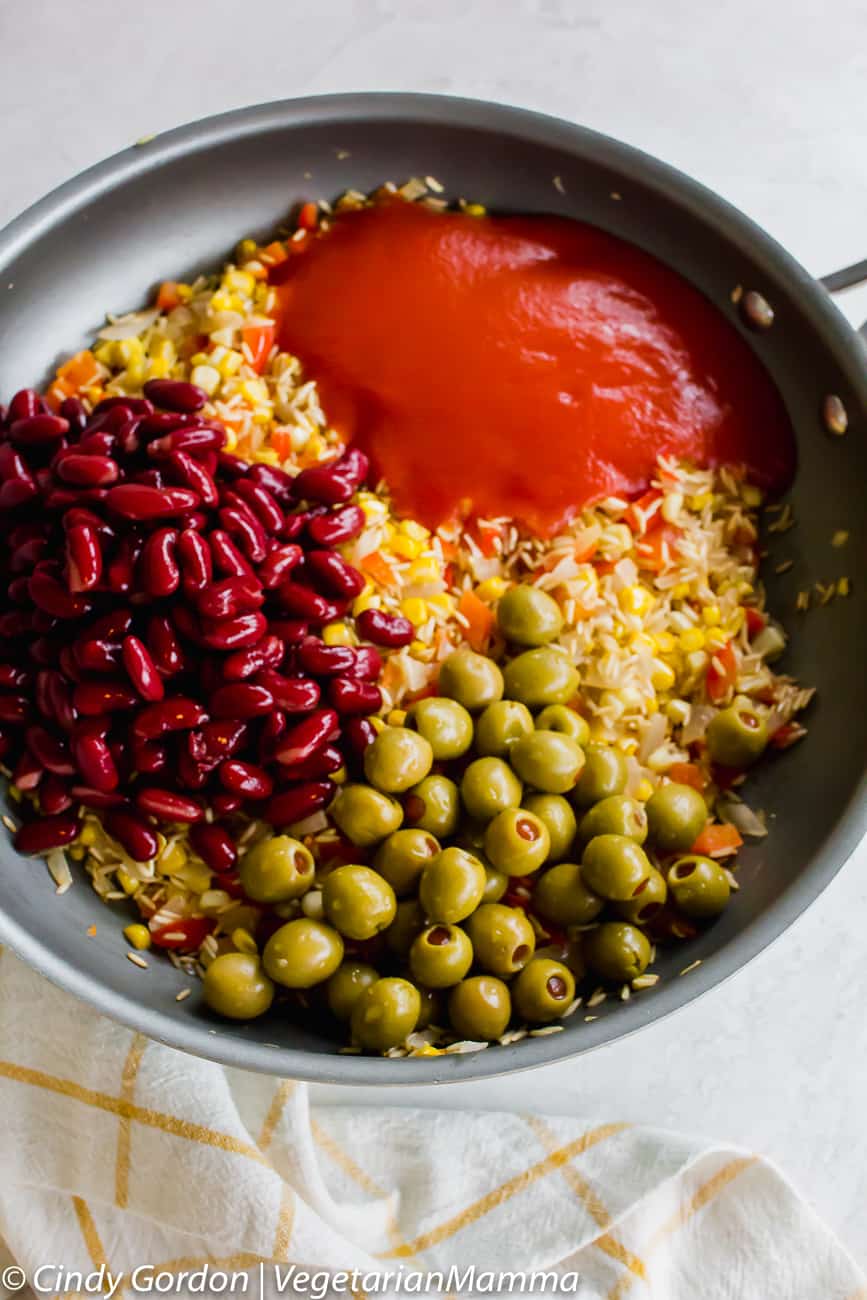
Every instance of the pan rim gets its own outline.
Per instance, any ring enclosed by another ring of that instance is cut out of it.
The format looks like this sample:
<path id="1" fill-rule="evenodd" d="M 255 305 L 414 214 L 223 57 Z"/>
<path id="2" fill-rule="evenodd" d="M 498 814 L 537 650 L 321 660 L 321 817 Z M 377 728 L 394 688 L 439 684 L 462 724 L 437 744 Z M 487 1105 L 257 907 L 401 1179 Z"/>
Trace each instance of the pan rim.
<path id="1" fill-rule="evenodd" d="M 538 145 L 560 147 L 577 155 L 639 176 L 642 182 L 680 205 L 777 278 L 784 278 L 798 295 L 805 315 L 827 342 L 852 392 L 867 407 L 867 372 L 862 341 L 815 279 L 776 241 L 746 215 L 704 185 L 649 154 L 596 131 L 544 114 L 484 100 L 425 94 L 361 92 L 282 100 L 235 110 L 182 125 L 139 145 L 132 145 L 69 179 L 11 221 L 0 233 L 0 270 L 24 247 L 37 242 L 56 222 L 123 184 L 177 159 L 215 148 L 220 144 L 293 126 L 367 120 L 431 123 L 491 131 Z M 649 999 L 636 999 L 562 1040 L 555 1034 L 488 1051 L 409 1060 L 307 1052 L 299 1048 L 250 1042 L 143 1004 L 86 976 L 72 961 L 56 955 L 38 935 L 0 911 L 0 939 L 47 979 L 110 1017 L 164 1044 L 226 1065 L 312 1082 L 351 1085 L 406 1085 L 453 1082 L 503 1075 L 571 1058 L 623 1038 L 679 1009 L 728 979 L 777 939 L 829 884 L 867 831 L 867 762 L 844 813 L 820 849 L 803 866 L 793 886 L 685 979 L 663 982 Z"/>

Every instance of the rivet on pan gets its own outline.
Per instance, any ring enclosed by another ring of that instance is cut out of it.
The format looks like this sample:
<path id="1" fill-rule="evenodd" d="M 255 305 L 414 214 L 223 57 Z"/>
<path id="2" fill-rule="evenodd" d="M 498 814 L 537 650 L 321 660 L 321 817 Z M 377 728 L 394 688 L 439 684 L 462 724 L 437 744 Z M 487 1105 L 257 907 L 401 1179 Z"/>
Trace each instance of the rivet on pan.
<path id="1" fill-rule="evenodd" d="M 824 399 L 822 406 L 822 417 L 827 432 L 836 436 L 843 436 L 848 430 L 848 417 L 846 409 L 840 397 L 834 394 L 829 394 Z"/>
<path id="2" fill-rule="evenodd" d="M 756 291 L 751 290 L 745 293 L 740 300 L 740 309 L 745 322 L 752 328 L 759 330 L 765 330 L 770 328 L 774 320 L 774 310 L 764 297 Z"/>

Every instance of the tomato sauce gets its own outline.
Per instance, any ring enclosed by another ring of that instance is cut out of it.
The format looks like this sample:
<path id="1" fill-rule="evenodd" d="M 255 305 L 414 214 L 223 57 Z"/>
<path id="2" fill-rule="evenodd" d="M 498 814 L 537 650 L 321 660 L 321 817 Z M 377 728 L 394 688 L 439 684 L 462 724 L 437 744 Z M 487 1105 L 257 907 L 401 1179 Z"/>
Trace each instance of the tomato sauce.
<path id="1" fill-rule="evenodd" d="M 397 199 L 337 217 L 329 231 L 308 236 L 295 257 L 280 266 L 279 346 L 298 355 L 316 382 L 333 427 L 361 445 L 392 490 L 396 510 L 434 527 L 456 517 L 513 516 L 538 535 L 548 536 L 584 506 L 614 493 L 632 495 L 646 489 L 660 453 L 702 465 L 744 464 L 752 481 L 768 489 L 781 489 L 794 473 L 794 438 L 781 398 L 766 372 L 725 317 L 685 280 L 650 255 L 592 226 L 557 217 L 480 217 L 438 212 Z"/>

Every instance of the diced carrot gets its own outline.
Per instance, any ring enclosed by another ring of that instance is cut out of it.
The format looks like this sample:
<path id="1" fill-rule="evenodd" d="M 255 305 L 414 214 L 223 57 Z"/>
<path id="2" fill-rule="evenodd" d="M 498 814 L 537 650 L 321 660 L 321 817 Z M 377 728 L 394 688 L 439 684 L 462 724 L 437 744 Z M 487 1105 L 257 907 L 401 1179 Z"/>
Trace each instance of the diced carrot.
<path id="1" fill-rule="evenodd" d="M 662 570 L 670 563 L 671 555 L 680 537 L 680 530 L 670 524 L 664 523 L 650 529 L 641 540 L 636 543 L 637 562 L 640 568 L 658 572 Z"/>
<path id="2" fill-rule="evenodd" d="M 61 404 L 66 398 L 74 395 L 77 390 L 74 385 L 63 379 L 56 379 L 45 392 L 44 396 L 47 404 L 55 412 L 59 411 Z"/>
<path id="3" fill-rule="evenodd" d="M 161 284 L 156 297 L 156 305 L 162 312 L 170 312 L 181 303 L 177 282 L 170 281 L 166 281 Z"/>
<path id="4" fill-rule="evenodd" d="M 286 260 L 288 256 L 286 249 L 283 243 L 279 241 L 274 241 L 263 248 L 260 255 L 262 261 L 269 265 L 276 265 Z"/>
<path id="5" fill-rule="evenodd" d="M 275 323 L 271 321 L 264 321 L 242 327 L 241 334 L 242 342 L 250 353 L 250 364 L 257 374 L 261 373 L 265 365 L 275 338 Z"/>
<path id="6" fill-rule="evenodd" d="M 361 567 L 379 586 L 393 586 L 396 582 L 396 575 L 390 564 L 377 550 L 365 556 L 360 562 Z"/>
<path id="7" fill-rule="evenodd" d="M 444 539 L 440 539 L 440 545 L 444 560 L 453 560 L 457 554 L 457 546 L 450 540 Z"/>
<path id="8" fill-rule="evenodd" d="M 721 703 L 737 682 L 738 666 L 737 658 L 731 642 L 727 641 L 723 646 L 715 650 L 706 672 L 706 687 L 708 696 L 713 703 Z"/>
<path id="9" fill-rule="evenodd" d="M 745 618 L 748 634 L 751 639 L 764 629 L 767 624 L 767 617 L 760 611 L 754 607 L 747 605 L 744 609 Z"/>
<path id="10" fill-rule="evenodd" d="M 57 369 L 57 379 L 65 381 L 71 386 L 71 393 L 98 381 L 100 376 L 99 366 L 93 354 L 90 350 L 85 349 L 67 360 Z"/>
<path id="11" fill-rule="evenodd" d="M 309 231 L 315 230 L 319 222 L 319 211 L 316 203 L 312 201 L 308 201 L 301 206 L 298 216 L 297 224 L 299 228 Z"/>
<path id="12" fill-rule="evenodd" d="M 293 448 L 291 433 L 287 430 L 277 429 L 272 432 L 270 438 L 270 445 L 277 454 L 281 461 L 289 459 L 292 454 Z"/>
<path id="13" fill-rule="evenodd" d="M 691 847 L 690 853 L 713 857 L 726 856 L 736 851 L 743 843 L 743 839 L 735 826 L 727 824 L 709 824 L 700 834 Z"/>
<path id="14" fill-rule="evenodd" d="M 656 489 L 651 489 L 631 504 L 624 514 L 624 520 L 633 533 L 643 534 L 653 527 L 663 498 L 662 493 Z"/>
<path id="15" fill-rule="evenodd" d="M 698 765 L 690 763 L 676 763 L 669 768 L 667 774 L 673 782 L 691 786 L 700 792 L 705 789 L 707 782 L 703 772 Z"/>
<path id="16" fill-rule="evenodd" d="M 489 645 L 495 621 L 491 608 L 483 602 L 472 591 L 465 591 L 461 597 L 458 608 L 460 614 L 468 621 L 464 630 L 466 638 L 472 648 L 478 652 L 484 652 Z"/>

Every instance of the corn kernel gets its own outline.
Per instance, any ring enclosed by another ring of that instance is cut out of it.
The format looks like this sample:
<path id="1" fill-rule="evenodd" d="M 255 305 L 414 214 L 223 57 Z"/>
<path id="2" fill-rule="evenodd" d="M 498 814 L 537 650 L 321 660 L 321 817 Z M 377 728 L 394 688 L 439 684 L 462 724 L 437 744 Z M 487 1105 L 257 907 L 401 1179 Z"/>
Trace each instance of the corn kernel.
<path id="1" fill-rule="evenodd" d="M 621 589 L 619 596 L 619 602 L 624 612 L 641 616 L 648 612 L 655 602 L 651 593 L 644 587 L 638 584 Z"/>
<path id="2" fill-rule="evenodd" d="M 210 307 L 213 312 L 222 312 L 232 310 L 232 295 L 227 291 L 222 289 L 216 291 L 212 296 L 210 302 Z"/>
<path id="3" fill-rule="evenodd" d="M 484 581 L 478 585 L 475 591 L 476 596 L 482 601 L 488 603 L 495 601 L 501 598 L 507 589 L 509 585 L 507 581 L 500 577 L 492 577 Z"/>
<path id="4" fill-rule="evenodd" d="M 237 372 L 240 368 L 243 362 L 243 358 L 240 353 L 227 347 L 217 362 L 217 367 L 223 377 L 229 377 Z"/>
<path id="5" fill-rule="evenodd" d="M 423 641 L 417 638 L 410 643 L 408 648 L 412 655 L 419 656 L 429 649 L 428 645 Z"/>
<path id="6" fill-rule="evenodd" d="M 375 608 L 379 608 L 381 602 L 381 598 L 371 593 L 362 592 L 353 602 L 352 611 L 354 617 L 358 617 L 358 615 L 368 609 Z"/>
<path id="7" fill-rule="evenodd" d="M 635 798 L 642 802 L 646 802 L 652 795 L 654 791 L 654 787 L 648 779 L 643 778 L 639 784 L 635 792 Z"/>
<path id="8" fill-rule="evenodd" d="M 253 453 L 253 460 L 259 463 L 263 463 L 276 466 L 280 464 L 280 459 L 278 454 L 274 449 L 268 448 L 261 448 Z"/>
<path id="9" fill-rule="evenodd" d="M 706 636 L 706 643 L 707 647 L 711 652 L 720 649 L 725 644 L 729 637 L 725 629 L 718 627 L 713 627 L 708 630 Z"/>
<path id="10" fill-rule="evenodd" d="M 135 893 L 141 883 L 131 876 L 123 867 L 119 867 L 116 871 L 116 877 L 118 882 L 123 890 L 127 895 L 131 896 Z"/>
<path id="11" fill-rule="evenodd" d="M 102 364 L 110 367 L 113 366 L 116 353 L 116 345 L 113 341 L 105 340 L 97 344 L 93 349 L 93 354 L 96 360 Z"/>
<path id="12" fill-rule="evenodd" d="M 690 593 L 690 588 L 688 583 L 682 582 L 675 585 L 671 590 L 670 594 L 672 599 L 677 600 L 682 600 L 688 597 Z"/>
<path id="13" fill-rule="evenodd" d="M 429 617 L 429 611 L 427 602 L 424 599 L 416 597 L 404 598 L 400 606 L 402 614 L 412 622 L 417 627 L 425 623 Z"/>
<path id="14" fill-rule="evenodd" d="M 237 446 L 237 434 L 230 428 L 225 426 L 225 433 L 226 437 L 225 446 L 225 451 L 233 451 Z"/>
<path id="15" fill-rule="evenodd" d="M 677 726 L 684 725 L 689 719 L 691 712 L 691 707 L 689 703 L 682 699 L 675 699 L 668 702 L 665 709 L 666 715 L 673 724 Z"/>
<path id="16" fill-rule="evenodd" d="M 166 378 L 170 377 L 172 368 L 172 363 L 166 359 L 161 357 L 153 358 L 148 364 L 147 371 L 149 378 Z"/>
<path id="17" fill-rule="evenodd" d="M 368 720 L 377 732 L 381 732 L 386 725 L 383 719 L 377 716 L 370 716 Z"/>
<path id="18" fill-rule="evenodd" d="M 388 506 L 384 501 L 370 493 L 360 493 L 356 501 L 364 513 L 368 523 L 383 521 L 388 516 Z"/>
<path id="19" fill-rule="evenodd" d="M 742 487 L 741 492 L 741 496 L 746 506 L 752 509 L 758 508 L 762 503 L 763 495 L 760 489 L 753 484 L 745 483 Z"/>
<path id="20" fill-rule="evenodd" d="M 142 358 L 144 354 L 144 348 L 140 339 L 136 337 L 132 337 L 118 341 L 116 354 L 122 364 L 127 365 L 130 361 Z"/>
<path id="21" fill-rule="evenodd" d="M 670 654 L 676 649 L 676 639 L 671 633 L 663 631 L 659 633 L 654 634 L 653 638 L 657 652 L 661 654 Z"/>
<path id="22" fill-rule="evenodd" d="M 324 626 L 321 633 L 322 639 L 327 646 L 352 646 L 356 644 L 356 638 L 353 630 L 345 622 L 334 622 Z"/>
<path id="23" fill-rule="evenodd" d="M 67 851 L 69 857 L 70 857 L 75 861 L 81 861 L 86 857 L 86 852 L 84 848 L 77 844 L 73 844 Z"/>
<path id="24" fill-rule="evenodd" d="M 240 241 L 237 247 L 236 254 L 239 262 L 245 262 L 256 256 L 258 249 L 257 243 L 253 239 L 247 238 Z"/>
<path id="25" fill-rule="evenodd" d="M 198 364 L 192 370 L 190 378 L 192 383 L 205 391 L 209 396 L 213 396 L 220 387 L 222 377 L 220 371 L 215 366 L 208 364 Z"/>
<path id="26" fill-rule="evenodd" d="M 230 290 L 248 297 L 252 295 L 256 287 L 256 282 L 254 278 L 247 270 L 234 270 L 226 273 L 223 278 L 223 286 Z"/>
<path id="27" fill-rule="evenodd" d="M 652 697 L 645 701 L 645 711 L 648 716 L 652 716 L 659 711 L 659 706 L 655 697 Z"/>
<path id="28" fill-rule="evenodd" d="M 159 870 L 164 874 L 170 874 L 181 868 L 187 862 L 187 854 L 185 849 L 179 841 L 175 841 L 172 845 L 165 850 L 158 860 Z"/>
<path id="29" fill-rule="evenodd" d="M 721 622 L 721 613 L 718 605 L 714 604 L 702 607 L 702 617 L 704 622 L 707 627 L 715 627 Z"/>
<path id="30" fill-rule="evenodd" d="M 434 609 L 434 611 L 447 617 L 454 613 L 455 603 L 454 597 L 445 592 L 441 592 L 427 597 L 428 605 Z"/>
<path id="31" fill-rule="evenodd" d="M 442 575 L 440 567 L 436 560 L 429 558 L 423 558 L 415 561 L 409 566 L 407 573 L 407 581 L 415 583 L 420 583 L 440 580 Z"/>
<path id="32" fill-rule="evenodd" d="M 250 955 L 256 955 L 258 952 L 258 946 L 253 936 L 250 931 L 243 927 L 237 927 L 232 932 L 230 937 L 235 948 L 240 952 Z"/>
<path id="33" fill-rule="evenodd" d="M 423 525 L 417 521 L 409 519 L 403 521 L 401 525 L 401 529 L 404 534 L 416 540 L 423 541 L 427 540 L 430 536 L 429 530 Z"/>
<path id="34" fill-rule="evenodd" d="M 632 638 L 632 644 L 635 649 L 645 649 L 654 652 L 656 649 L 654 638 L 646 633 L 642 632 L 636 632 Z"/>
<path id="35" fill-rule="evenodd" d="M 699 651 L 703 649 L 706 643 L 706 638 L 705 633 L 702 629 L 695 627 L 690 627 L 680 633 L 678 640 L 681 649 L 688 654 L 695 651 Z"/>
<path id="36" fill-rule="evenodd" d="M 202 894 L 210 888 L 212 872 L 205 866 L 188 860 L 186 864 L 171 873 L 173 878 L 195 893 Z"/>
<path id="37" fill-rule="evenodd" d="M 200 350 L 190 356 L 190 365 L 194 367 L 201 365 L 209 364 L 210 361 L 210 357 L 208 353 Z"/>
<path id="38" fill-rule="evenodd" d="M 690 501 L 690 505 L 693 511 L 700 512 L 707 506 L 712 504 L 713 498 L 713 494 L 709 492 L 693 495 Z"/>
<path id="39" fill-rule="evenodd" d="M 655 690 L 668 690 L 673 686 L 675 679 L 675 674 L 673 669 L 666 663 L 659 659 L 653 660 L 653 666 L 651 674 L 651 682 Z"/>
<path id="40" fill-rule="evenodd" d="M 125 928 L 123 932 L 125 938 L 132 948 L 140 951 L 147 950 L 151 947 L 151 935 L 146 925 L 139 923 L 132 923 Z"/>
<path id="41" fill-rule="evenodd" d="M 469 203 L 464 206 L 464 212 L 468 215 L 475 217 L 480 217 L 486 215 L 486 207 L 479 203 Z"/>
<path id="42" fill-rule="evenodd" d="M 406 559 L 415 560 L 424 548 L 423 541 L 397 534 L 390 539 L 390 548 L 394 554 Z"/>
<path id="43" fill-rule="evenodd" d="M 403 726 L 407 717 L 407 710 L 396 708 L 391 710 L 387 716 L 387 721 L 390 726 Z"/>

